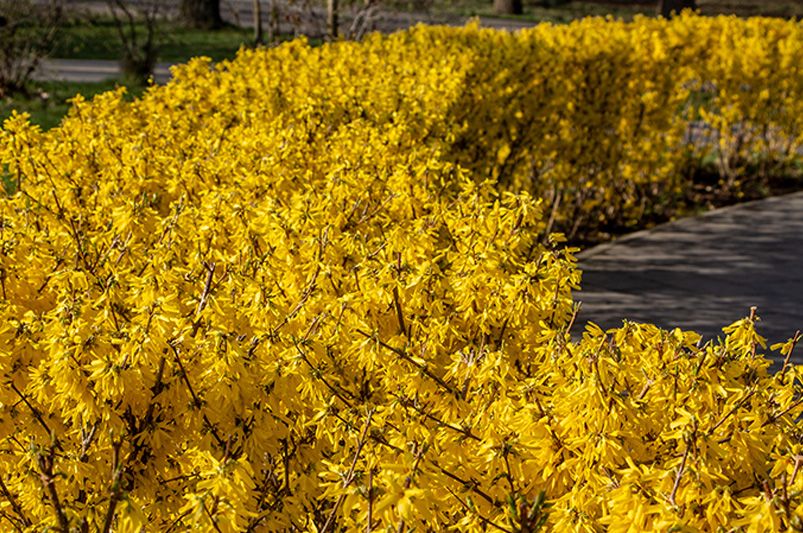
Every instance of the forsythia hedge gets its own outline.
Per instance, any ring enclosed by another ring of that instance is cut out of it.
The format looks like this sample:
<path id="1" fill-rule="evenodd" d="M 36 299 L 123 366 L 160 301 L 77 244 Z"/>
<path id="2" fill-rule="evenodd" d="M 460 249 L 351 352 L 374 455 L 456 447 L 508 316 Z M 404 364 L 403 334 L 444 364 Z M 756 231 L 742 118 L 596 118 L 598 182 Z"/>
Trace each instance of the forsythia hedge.
<path id="1" fill-rule="evenodd" d="M 572 254 L 551 231 L 636 218 L 653 202 L 671 201 L 688 145 L 683 130 L 698 119 L 711 123 L 722 160 L 789 162 L 801 144 L 803 26 L 787 21 L 684 18 L 670 22 L 642 19 L 628 24 L 597 19 L 515 33 L 422 27 L 398 34 L 312 48 L 299 40 L 268 51 L 243 51 L 236 60 L 213 67 L 203 58 L 175 69 L 173 81 L 128 104 L 119 91 L 76 102 L 61 126 L 43 134 L 22 115 L 7 120 L 0 136 L 0 154 L 8 196 L 0 201 L 0 527 L 22 531 L 393 531 L 687 530 L 803 528 L 803 451 L 797 421 L 803 411 L 802 366 L 769 373 L 753 315 L 727 328 L 725 340 L 700 346 L 697 334 L 628 323 L 607 333 L 590 325 L 576 342 L 569 335 L 577 312 L 570 293 L 580 282 Z M 788 360 L 796 341 L 779 347 Z"/>

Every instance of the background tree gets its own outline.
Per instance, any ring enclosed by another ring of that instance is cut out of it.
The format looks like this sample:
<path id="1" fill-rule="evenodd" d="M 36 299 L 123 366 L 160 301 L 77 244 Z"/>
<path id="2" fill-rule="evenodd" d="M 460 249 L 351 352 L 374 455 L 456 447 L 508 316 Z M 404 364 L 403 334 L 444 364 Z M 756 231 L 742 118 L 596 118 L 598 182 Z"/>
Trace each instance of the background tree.
<path id="1" fill-rule="evenodd" d="M 504 14 L 515 15 L 523 13 L 523 5 L 522 0 L 494 0 L 494 11 L 498 14 Z"/>
<path id="2" fill-rule="evenodd" d="M 661 16 L 668 18 L 674 13 L 679 13 L 685 9 L 696 9 L 696 4 L 695 0 L 660 0 L 658 9 Z"/>
<path id="3" fill-rule="evenodd" d="M 181 19 L 186 26 L 197 29 L 220 29 L 223 25 L 223 21 L 220 12 L 220 0 L 182 0 L 180 13 Z"/>
<path id="4" fill-rule="evenodd" d="M 253 21 L 254 31 L 254 44 L 259 45 L 263 44 L 264 40 L 263 36 L 262 13 L 260 0 L 253 0 L 252 5 L 254 23 Z"/>
<path id="5" fill-rule="evenodd" d="M 125 78 L 132 82 L 143 85 L 147 83 L 155 68 L 158 56 L 158 25 L 160 13 L 160 0 L 143 0 L 135 3 L 124 0 L 107 0 L 110 12 L 114 20 L 123 49 L 123 55 L 120 60 L 121 67 Z"/>
<path id="6" fill-rule="evenodd" d="M 62 6 L 60 0 L 55 0 L 45 3 L 34 4 L 27 0 L 0 0 L 0 99 L 12 93 L 25 91 L 26 85 L 52 46 L 62 17 Z"/>

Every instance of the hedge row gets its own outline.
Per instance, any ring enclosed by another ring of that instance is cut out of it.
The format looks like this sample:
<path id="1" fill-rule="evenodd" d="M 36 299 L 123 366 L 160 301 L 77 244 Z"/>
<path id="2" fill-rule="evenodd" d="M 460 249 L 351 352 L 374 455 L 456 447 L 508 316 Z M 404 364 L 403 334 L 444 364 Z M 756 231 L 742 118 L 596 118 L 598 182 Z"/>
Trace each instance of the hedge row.
<path id="1" fill-rule="evenodd" d="M 598 19 L 510 34 L 477 29 L 426 28 L 312 49 L 300 40 L 272 50 L 244 51 L 235 61 L 214 66 L 201 59 L 175 70 L 175 80 L 128 104 L 117 91 L 87 102 L 78 98 L 62 125 L 44 134 L 20 115 L 7 120 L 0 135 L 0 158 L 9 195 L 0 204 L 0 527 L 25 531 L 409 531 L 661 530 L 776 529 L 802 526 L 801 368 L 791 365 L 771 375 L 752 316 L 729 327 L 724 341 L 699 347 L 697 334 L 633 324 L 605 333 L 590 325 L 577 342 L 570 339 L 577 311 L 571 294 L 581 281 L 572 253 L 552 230 L 639 216 L 649 201 L 669 201 L 676 190 L 693 83 L 705 83 L 701 115 L 724 133 L 730 127 L 799 142 L 800 76 L 795 77 L 803 26 L 778 21 L 682 18 L 669 22 L 642 19 L 630 24 Z M 757 136 L 748 149 L 780 163 L 789 155 Z M 761 74 L 776 61 L 786 61 L 787 74 Z M 732 43 L 765 43 L 735 54 Z M 786 356 L 794 349 L 794 340 L 778 348 Z M 722 158 L 733 144 L 723 133 Z"/>

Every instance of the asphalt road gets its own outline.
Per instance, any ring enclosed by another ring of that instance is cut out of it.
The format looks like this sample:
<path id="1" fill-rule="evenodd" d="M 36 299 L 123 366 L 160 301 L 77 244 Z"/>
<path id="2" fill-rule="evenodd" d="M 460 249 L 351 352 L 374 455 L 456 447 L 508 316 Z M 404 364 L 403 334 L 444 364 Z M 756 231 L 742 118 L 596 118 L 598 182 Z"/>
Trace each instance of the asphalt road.
<path id="1" fill-rule="evenodd" d="M 654 323 L 665 328 L 679 327 L 696 331 L 708 338 L 722 337 L 722 327 L 748 315 L 750 306 L 757 306 L 760 319 L 757 329 L 771 344 L 787 340 L 799 329 L 803 330 L 803 193 L 794 193 L 717 210 L 630 235 L 616 241 L 589 249 L 578 255 L 583 272 L 582 289 L 575 297 L 584 303 L 577 323 L 594 322 L 604 328 L 620 326 L 623 319 Z"/>

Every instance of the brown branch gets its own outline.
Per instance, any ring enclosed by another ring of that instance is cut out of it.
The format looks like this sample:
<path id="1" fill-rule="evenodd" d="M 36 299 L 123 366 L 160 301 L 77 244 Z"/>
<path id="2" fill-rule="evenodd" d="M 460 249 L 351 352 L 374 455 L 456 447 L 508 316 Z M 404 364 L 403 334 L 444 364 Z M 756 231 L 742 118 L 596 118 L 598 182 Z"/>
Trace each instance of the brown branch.
<path id="1" fill-rule="evenodd" d="M 17 532 L 24 533 L 25 530 L 23 526 L 19 524 L 19 519 L 3 511 L 0 511 L 0 518 L 4 519 L 10 523 L 14 528 Z"/>
<path id="2" fill-rule="evenodd" d="M 476 515 L 484 524 L 488 524 L 505 533 L 513 533 L 513 531 L 495 523 L 491 520 L 481 515 L 477 511 L 473 509 L 467 504 L 448 487 L 445 488 L 454 498 L 456 498 L 463 508 Z"/>
<path id="3" fill-rule="evenodd" d="M 695 370 L 695 376 L 698 376 L 701 370 L 707 356 L 708 351 L 707 351 L 704 346 L 702 353 L 702 355 Z"/>
<path id="4" fill-rule="evenodd" d="M 226 443 L 219 435 L 216 429 L 202 409 L 203 404 L 195 392 L 189 380 L 188 375 L 180 357 L 178 350 L 173 342 L 168 343 L 174 354 L 174 358 L 180 370 L 182 379 L 184 382 L 192 398 L 194 406 L 201 412 L 205 424 L 217 443 L 222 448 L 226 448 Z"/>
<path id="5" fill-rule="evenodd" d="M 466 437 L 476 441 L 481 441 L 482 439 L 474 434 L 468 429 L 462 428 L 445 421 L 426 411 L 422 408 L 415 404 L 415 402 L 411 400 L 395 394 L 391 392 L 390 394 L 396 398 L 400 402 L 402 406 L 413 408 L 418 413 L 428 419 L 454 431 Z"/>
<path id="6" fill-rule="evenodd" d="M 195 337 L 200 327 L 201 319 L 201 314 L 206 306 L 211 289 L 216 266 L 214 262 L 210 263 L 204 263 L 204 265 L 207 270 L 207 276 L 205 281 L 204 288 L 195 313 L 195 319 L 192 330 L 191 337 Z"/>
<path id="7" fill-rule="evenodd" d="M 1 490 L 14 511 L 26 527 L 30 527 L 32 524 L 25 514 L 12 494 L 3 481 L 2 477 L 0 477 L 0 490 Z"/>
<path id="8" fill-rule="evenodd" d="M 565 446 L 560 438 L 552 427 L 555 422 L 552 414 L 545 411 L 536 393 L 533 398 L 541 416 L 547 418 L 548 425 L 547 427 L 551 437 L 559 450 L 565 450 L 575 455 L 577 455 L 567 448 Z"/>
<path id="9" fill-rule="evenodd" d="M 367 516 L 366 533 L 371 533 L 373 520 L 373 478 L 373 473 L 374 469 L 370 468 L 368 476 L 368 503 Z"/>
<path id="10" fill-rule="evenodd" d="M 642 389 L 636 398 L 636 400 L 640 401 L 644 399 L 646 395 L 649 391 L 654 382 L 650 379 L 648 379 L 645 383 Z"/>
<path id="11" fill-rule="evenodd" d="M 373 413 L 373 409 L 368 412 L 367 418 L 360 436 L 355 454 L 343 485 L 343 490 L 335 504 L 324 525 L 321 529 L 321 533 L 325 533 L 333 526 L 337 512 L 339 508 L 346 496 L 345 490 L 350 486 L 354 479 L 354 475 L 355 469 L 365 443 Z"/>
<path id="12" fill-rule="evenodd" d="M 605 343 L 607 339 L 607 335 L 603 335 L 599 346 L 594 354 L 588 358 L 593 368 L 597 379 L 597 383 L 600 389 L 604 396 L 608 396 L 608 392 L 604 385 L 599 368 L 598 362 L 599 360 L 599 356 Z"/>
<path id="13" fill-rule="evenodd" d="M 317 286 L 317 279 L 321 269 L 319 260 L 318 265 L 310 281 L 304 290 L 300 299 L 291 311 L 284 318 L 281 323 L 276 326 L 271 332 L 270 336 L 275 336 L 288 322 L 294 318 L 297 313 L 301 310 Z"/>
<path id="14" fill-rule="evenodd" d="M 566 334 L 570 334 L 579 313 L 582 307 L 582 302 L 578 302 L 574 307 L 572 315 L 568 324 L 566 328 Z"/>
<path id="15" fill-rule="evenodd" d="M 392 291 L 393 295 L 395 309 L 399 326 L 400 333 L 405 336 L 409 338 L 409 333 L 406 326 L 401 305 L 399 293 L 398 288 L 394 286 Z"/>
<path id="16" fill-rule="evenodd" d="M 82 439 L 81 450 L 78 460 L 82 462 L 86 461 L 88 454 L 89 449 L 94 439 L 99 423 L 97 420 L 92 426 L 88 434 L 85 435 L 83 428 L 81 429 L 82 433 Z"/>
<path id="17" fill-rule="evenodd" d="M 743 398 L 727 413 L 711 428 L 709 429 L 707 433 L 709 436 L 713 434 L 716 429 L 717 429 L 731 416 L 748 400 L 755 394 L 756 390 L 757 389 L 753 389 Z"/>
<path id="18" fill-rule="evenodd" d="M 681 464 L 677 471 L 674 482 L 672 490 L 669 497 L 669 500 L 672 506 L 676 506 L 677 505 L 675 500 L 676 496 L 683 473 L 684 473 L 687 460 L 690 449 L 690 446 L 687 442 L 686 447 L 683 455 Z"/>
<path id="19" fill-rule="evenodd" d="M 464 487 L 481 497 L 494 507 L 498 507 L 498 503 L 489 495 L 485 492 L 478 488 L 478 482 L 473 480 L 469 481 L 461 478 L 455 474 L 441 467 L 437 461 L 430 460 L 431 464 L 437 468 L 442 473 L 454 481 L 458 482 Z"/>
<path id="20" fill-rule="evenodd" d="M 340 389 L 331 384 L 324 378 L 322 373 L 312 364 L 305 353 L 301 349 L 294 338 L 294 345 L 301 358 L 309 367 L 313 372 L 313 376 L 320 380 L 334 395 L 346 404 L 350 408 L 354 406 L 351 401 L 344 396 L 347 395 L 354 399 L 352 394 L 344 389 Z"/>
<path id="21" fill-rule="evenodd" d="M 206 513 L 210 520 L 210 521 L 217 533 L 223 533 L 219 526 L 218 526 L 217 522 L 207 507 L 206 508 L 205 502 L 201 501 L 203 509 Z"/>
<path id="22" fill-rule="evenodd" d="M 797 330 L 791 341 L 792 344 L 790 349 L 784 360 L 783 366 L 779 375 L 780 381 L 783 382 L 785 373 L 789 364 L 790 359 L 793 351 L 802 336 L 800 330 Z"/>
<path id="23" fill-rule="evenodd" d="M 40 412 L 31 404 L 27 398 L 16 386 L 11 380 L 10 382 L 10 386 L 31 411 L 35 418 L 50 437 L 54 438 L 55 447 L 61 449 L 60 442 L 44 420 Z"/>
<path id="24" fill-rule="evenodd" d="M 803 462 L 803 456 L 797 455 L 795 458 L 795 463 L 791 477 L 789 481 L 789 485 L 793 485 L 799 471 L 800 467 Z"/>
<path id="25" fill-rule="evenodd" d="M 404 360 L 411 364 L 420 370 L 423 374 L 427 376 L 448 392 L 459 398 L 460 396 L 459 392 L 455 390 L 442 379 L 431 371 L 424 365 L 413 360 L 412 357 L 403 350 L 391 346 L 385 343 L 377 337 L 369 334 L 357 328 L 357 332 L 367 338 L 373 340 L 382 347 L 394 353 Z"/>
<path id="26" fill-rule="evenodd" d="M 112 478 L 111 495 L 107 512 L 104 520 L 104 524 L 101 530 L 104 533 L 110 533 L 112 530 L 112 524 L 116 507 L 119 503 L 122 491 L 120 483 L 120 479 L 122 472 L 122 466 L 120 463 L 120 453 L 121 441 L 117 441 L 112 444 L 113 451 Z"/>
<path id="27" fill-rule="evenodd" d="M 409 475 L 406 476 L 404 486 L 405 490 L 409 489 L 412 483 L 412 478 L 416 473 L 424 452 L 425 446 L 422 444 L 418 446 L 418 450 L 415 457 L 414 462 Z M 397 529 L 397 533 L 403 533 L 404 529 L 404 521 L 402 517 L 399 522 Z"/>
<path id="28" fill-rule="evenodd" d="M 506 468 L 506 475 L 509 486 L 512 494 L 517 494 L 517 491 L 514 485 L 513 480 L 509 459 L 510 449 L 505 442 L 505 447 L 503 451 L 503 456 Z"/>
<path id="29" fill-rule="evenodd" d="M 763 423 L 761 427 L 764 427 L 769 424 L 773 423 L 793 409 L 800 405 L 803 401 L 803 397 L 802 397 L 796 401 L 788 407 L 777 414 L 773 414 L 769 415 L 768 419 Z"/>
<path id="30" fill-rule="evenodd" d="M 54 511 L 62 533 L 70 533 L 69 521 L 61 503 L 54 481 L 53 470 L 52 471 L 55 453 L 53 448 L 51 448 L 46 458 L 43 454 L 38 456 L 38 463 L 40 471 L 40 479 L 54 507 Z"/>
<path id="31" fill-rule="evenodd" d="M 184 518 L 192 512 L 194 512 L 193 511 L 192 507 L 186 511 L 178 516 L 165 531 L 165 533 L 170 533 L 183 519 Z"/>

